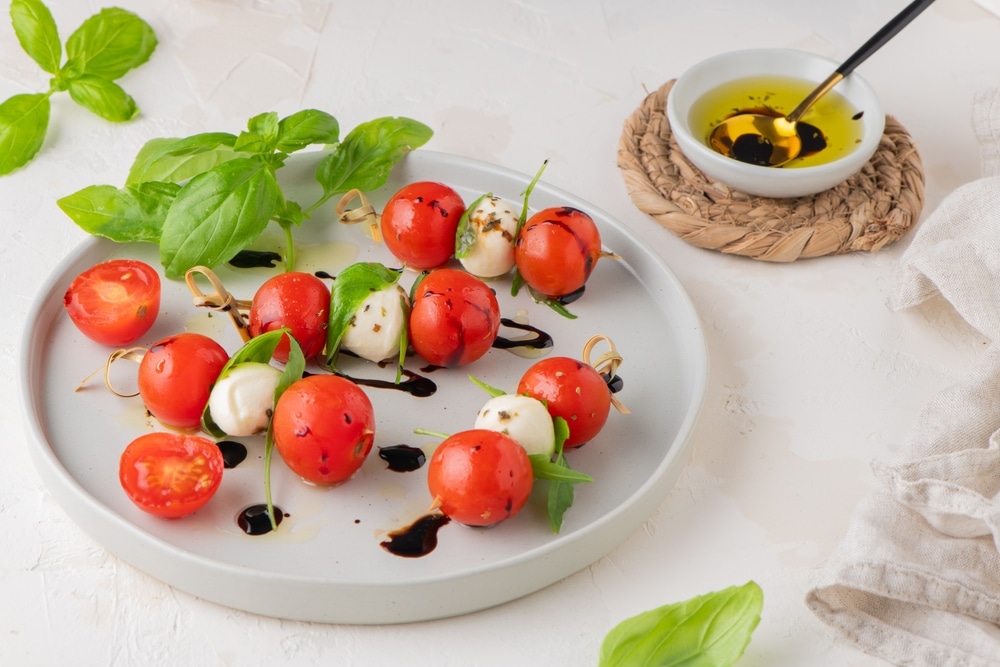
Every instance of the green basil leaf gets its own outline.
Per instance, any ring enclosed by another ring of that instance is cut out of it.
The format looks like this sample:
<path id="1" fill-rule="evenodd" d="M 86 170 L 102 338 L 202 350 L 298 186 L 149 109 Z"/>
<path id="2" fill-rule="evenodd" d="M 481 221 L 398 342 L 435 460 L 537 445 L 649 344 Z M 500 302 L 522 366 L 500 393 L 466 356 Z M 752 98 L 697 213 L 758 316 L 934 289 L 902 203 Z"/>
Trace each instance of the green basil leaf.
<path id="1" fill-rule="evenodd" d="M 62 54 L 62 48 L 56 24 L 49 9 L 39 0 L 11 0 L 10 15 L 15 33 L 24 51 L 47 73 L 56 74 L 59 70 Z"/>
<path id="2" fill-rule="evenodd" d="M 289 357 L 274 393 L 274 404 L 276 405 L 282 394 L 295 382 L 303 377 L 306 361 L 299 345 L 295 338 L 289 334 Z M 269 422 L 265 440 L 264 473 L 265 499 L 272 530 L 277 529 L 270 482 L 270 466 L 274 448 L 273 427 L 273 419 Z M 280 331 L 288 331 L 286 328 Z"/>
<path id="3" fill-rule="evenodd" d="M 474 225 L 470 223 L 470 213 L 475 211 L 485 199 L 492 198 L 492 193 L 487 193 L 474 200 L 464 211 L 459 221 L 456 231 L 455 256 L 460 259 L 468 255 L 469 251 L 475 246 L 478 235 L 478 228 Z"/>
<path id="4" fill-rule="evenodd" d="M 163 223 L 180 187 L 175 184 L 151 181 L 118 189 L 109 185 L 90 186 L 58 200 L 57 204 L 79 227 L 91 234 L 102 236 L 117 242 L 159 242 Z"/>
<path id="5" fill-rule="evenodd" d="M 545 454 L 535 454 L 528 456 L 532 466 L 533 474 L 536 479 L 543 479 L 551 481 L 564 482 L 571 484 L 578 483 L 585 483 L 594 482 L 593 477 L 569 468 L 568 465 L 557 463 L 553 461 Z"/>
<path id="6" fill-rule="evenodd" d="M 175 183 L 181 183 L 226 161 L 239 157 L 231 148 L 236 139 L 234 135 L 222 133 L 205 133 L 184 139 L 160 138 L 150 140 L 141 148 L 132 165 L 126 180 L 126 185 L 148 181 L 157 181 Z"/>
<path id="7" fill-rule="evenodd" d="M 763 603 L 763 592 L 755 582 L 751 581 L 746 584 L 699 596 L 683 602 L 663 606 L 627 619 L 611 630 L 605 638 L 601 648 L 599 667 L 651 667 L 665 665 L 692 667 L 730 667 L 742 656 L 759 621 Z"/>
<path id="8" fill-rule="evenodd" d="M 105 119 L 114 122 L 123 122 L 133 119 L 138 112 L 138 108 L 133 98 L 126 93 L 122 88 L 112 81 L 94 75 L 83 75 L 68 82 L 68 91 L 74 102 Z"/>
<path id="9" fill-rule="evenodd" d="M 292 200 L 285 200 L 280 207 L 275 213 L 273 217 L 280 223 L 293 224 L 300 227 L 307 216 L 302 210 L 301 206 L 296 202 Z"/>
<path id="10" fill-rule="evenodd" d="M 6 174 L 26 164 L 37 154 L 43 144 L 49 121 L 50 111 L 50 104 L 47 94 L 18 94 L 0 103 L 0 175 Z"/>
<path id="11" fill-rule="evenodd" d="M 550 482 L 547 499 L 547 507 L 551 528 L 554 534 L 558 534 L 561 529 L 565 513 L 573 504 L 575 497 L 573 482 L 566 479 L 555 479 Z M 555 451 L 551 460 L 553 466 L 569 469 L 569 465 L 564 456 L 564 445 L 570 434 L 568 423 L 563 417 L 554 417 L 553 421 L 555 445 Z M 551 470 L 548 474 L 553 474 Z"/>
<path id="12" fill-rule="evenodd" d="M 273 213 L 279 206 L 281 194 L 272 168 L 253 158 L 237 158 L 223 163 L 193 178 L 181 188 L 166 217 L 160 241 L 160 256 L 167 278 L 180 278 L 189 269 L 197 265 L 214 266 L 229 259 L 256 239 L 267 225 Z"/>
<path id="13" fill-rule="evenodd" d="M 306 365 L 306 360 L 299 344 L 288 329 L 283 329 L 279 331 L 284 331 L 288 333 L 289 347 L 288 359 L 275 391 L 274 397 L 275 403 L 289 386 L 303 377 Z"/>
<path id="14" fill-rule="evenodd" d="M 233 148 L 237 151 L 246 153 L 261 154 L 271 153 L 274 149 L 277 142 L 279 121 L 276 112 L 267 112 L 251 118 L 248 122 L 248 129 L 240 133 Z"/>
<path id="15" fill-rule="evenodd" d="M 469 375 L 469 379 L 480 388 L 493 398 L 499 397 L 507 394 L 507 392 L 501 389 L 492 386 L 482 381 L 475 376 Z"/>
<path id="16" fill-rule="evenodd" d="M 376 190 L 385 184 L 392 169 L 406 153 L 425 144 L 433 134 L 430 128 L 416 121 L 406 118 L 386 117 L 373 120 L 355 127 L 331 153 L 321 160 L 316 170 L 316 178 L 323 189 L 325 198 L 356 188 L 366 192 Z"/>
<path id="17" fill-rule="evenodd" d="M 547 508 L 550 522 L 550 526 L 554 534 L 558 534 L 561 530 L 562 525 L 565 513 L 572 505 L 574 501 L 575 492 L 573 484 L 568 481 L 557 479 L 550 482 L 547 500 Z M 558 466 L 562 464 L 557 462 L 552 465 Z"/>
<path id="18" fill-rule="evenodd" d="M 300 150 L 308 146 L 318 144 L 336 144 L 339 140 L 339 124 L 335 117 L 325 112 L 311 109 L 307 109 L 293 114 L 281 120 L 279 124 L 276 149 L 290 153 Z"/>
<path id="19" fill-rule="evenodd" d="M 390 269 L 377 262 L 361 262 L 350 265 L 338 273 L 331 287 L 331 303 L 327 334 L 326 355 L 328 364 L 332 367 L 344 335 L 351 324 L 362 302 L 371 294 L 397 284 L 402 274 L 402 270 Z"/>
<path id="20" fill-rule="evenodd" d="M 67 40 L 66 53 L 71 65 L 70 70 L 114 80 L 147 61 L 157 45 L 157 39 L 151 27 L 134 13 L 118 8 L 106 8 L 87 19 Z"/>

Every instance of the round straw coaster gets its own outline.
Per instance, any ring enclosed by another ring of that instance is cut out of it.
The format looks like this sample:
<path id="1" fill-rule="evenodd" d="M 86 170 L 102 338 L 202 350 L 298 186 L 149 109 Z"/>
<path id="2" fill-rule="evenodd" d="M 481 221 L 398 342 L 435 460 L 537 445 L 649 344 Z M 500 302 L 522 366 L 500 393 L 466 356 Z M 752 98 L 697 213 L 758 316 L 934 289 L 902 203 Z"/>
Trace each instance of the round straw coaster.
<path id="1" fill-rule="evenodd" d="M 887 115 L 884 133 L 875 154 L 860 172 L 838 186 L 814 195 L 789 199 L 776 199 L 747 195 L 708 178 L 685 158 L 673 138 L 665 112 L 667 98 L 673 85 L 673 79 L 646 97 L 641 106 L 626 121 L 619 144 L 618 161 L 628 192 L 636 206 L 679 237 L 695 246 L 772 262 L 790 262 L 801 259 L 859 251 L 875 252 L 900 238 L 918 220 L 924 201 L 924 174 L 920 157 L 908 132 L 892 117 Z"/>

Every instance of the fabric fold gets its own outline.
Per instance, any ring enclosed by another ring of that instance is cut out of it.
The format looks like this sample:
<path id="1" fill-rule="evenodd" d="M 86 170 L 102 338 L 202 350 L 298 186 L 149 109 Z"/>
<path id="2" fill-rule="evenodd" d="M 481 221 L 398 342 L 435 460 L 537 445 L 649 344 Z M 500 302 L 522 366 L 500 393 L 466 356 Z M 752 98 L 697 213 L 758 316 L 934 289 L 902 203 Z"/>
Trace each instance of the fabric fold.
<path id="1" fill-rule="evenodd" d="M 897 266 L 892 304 L 896 309 L 913 308 L 939 293 L 991 344 L 965 378 L 936 395 L 919 415 L 908 436 L 902 459 L 892 465 L 873 461 L 873 471 L 883 486 L 858 505 L 847 533 L 830 560 L 827 583 L 808 592 L 805 604 L 821 619 L 857 647 L 893 664 L 923 667 L 1000 665 L 1000 92 L 999 88 L 976 94 L 972 126 L 981 146 L 984 177 L 955 190 L 923 223 Z"/>

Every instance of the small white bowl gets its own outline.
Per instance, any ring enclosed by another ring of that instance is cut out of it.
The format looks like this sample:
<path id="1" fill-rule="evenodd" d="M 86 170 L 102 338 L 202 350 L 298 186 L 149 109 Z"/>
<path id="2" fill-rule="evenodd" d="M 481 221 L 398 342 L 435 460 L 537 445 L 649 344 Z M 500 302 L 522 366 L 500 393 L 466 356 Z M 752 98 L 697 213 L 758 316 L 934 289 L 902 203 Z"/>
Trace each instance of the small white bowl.
<path id="1" fill-rule="evenodd" d="M 706 93 L 728 82 L 748 77 L 765 75 L 792 77 L 819 83 L 835 70 L 840 64 L 815 54 L 789 49 L 751 49 L 720 54 L 694 65 L 678 78 L 670 91 L 667 102 L 667 117 L 675 138 L 685 157 L 709 177 L 747 194 L 778 198 L 798 197 L 814 194 L 838 185 L 861 170 L 877 149 L 884 130 L 885 117 L 879 99 L 869 84 L 855 71 L 836 85 L 833 90 L 846 98 L 855 109 L 864 112 L 859 122 L 863 123 L 861 141 L 841 158 L 827 163 L 808 167 L 780 168 L 752 165 L 721 155 L 706 144 L 705 127 L 693 130 L 689 116 L 692 105 Z"/>

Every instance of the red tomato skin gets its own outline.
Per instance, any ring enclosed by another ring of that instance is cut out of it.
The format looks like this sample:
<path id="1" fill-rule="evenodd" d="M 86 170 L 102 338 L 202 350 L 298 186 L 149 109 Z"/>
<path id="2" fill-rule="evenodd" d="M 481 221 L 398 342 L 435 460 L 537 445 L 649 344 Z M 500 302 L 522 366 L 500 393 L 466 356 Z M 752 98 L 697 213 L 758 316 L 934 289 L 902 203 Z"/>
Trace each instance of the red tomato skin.
<path id="1" fill-rule="evenodd" d="M 571 207 L 554 207 L 539 211 L 528 219 L 515 242 L 515 262 L 518 271 L 526 283 L 545 296 L 552 298 L 557 298 L 571 294 L 583 287 L 597 263 L 601 253 L 601 238 L 598 230 L 590 215 Z"/>
<path id="2" fill-rule="evenodd" d="M 161 282 L 157 271 L 149 265 L 138 260 L 126 259 L 115 259 L 95 265 L 83 272 L 74 279 L 64 295 L 64 305 L 72 321 L 84 335 L 98 343 L 111 346 L 122 346 L 131 344 L 146 334 L 156 321 L 160 307 L 161 293 Z"/>
<path id="3" fill-rule="evenodd" d="M 480 279 L 461 270 L 446 268 L 432 271 L 416 286 L 409 322 L 410 342 L 417 353 L 431 364 L 446 367 L 463 366 L 480 358 L 489 351 L 496 339 L 500 325 L 499 305 L 493 290 Z"/>
<path id="4" fill-rule="evenodd" d="M 161 339 L 149 348 L 141 360 L 138 375 L 139 394 L 150 413 L 166 426 L 184 430 L 199 429 L 201 424 L 201 416 L 207 403 L 212 386 L 230 357 L 223 347 L 211 338 L 198 333 L 181 333 Z"/>
<path id="5" fill-rule="evenodd" d="M 320 354 L 325 347 L 330 307 L 330 291 L 324 282 L 314 275 L 302 272 L 287 272 L 272 277 L 263 283 L 255 293 L 248 318 L 248 329 L 252 337 L 284 327 L 289 328 L 293 336 L 299 344 L 306 359 L 310 359 Z M 274 352 L 274 358 L 281 363 L 287 363 L 290 345 L 284 336 Z"/>
<path id="6" fill-rule="evenodd" d="M 120 457 L 119 480 L 127 496 L 142 510 L 163 518 L 178 518 L 191 514 L 206 504 L 214 495 L 221 484 L 224 468 L 224 461 L 220 448 L 212 441 L 198 435 L 155 432 L 139 436 L 127 446 Z"/>
<path id="7" fill-rule="evenodd" d="M 293 383 L 279 398 L 272 421 L 275 445 L 279 454 L 291 470 L 307 481 L 321 485 L 334 485 L 348 480 L 362 465 L 371 451 L 374 439 L 375 423 L 372 404 L 362 389 L 350 380 L 335 375 L 312 375 Z"/>
<path id="8" fill-rule="evenodd" d="M 439 504 L 443 513 L 459 523 L 470 526 L 491 526 L 516 515 L 528 501 L 533 485 L 533 474 L 527 453 L 517 442 L 505 434 L 490 430 L 473 429 L 457 433 L 444 440 L 432 454 L 427 470 L 429 491 Z"/>
<path id="9" fill-rule="evenodd" d="M 611 405 L 611 393 L 603 377 L 592 367 L 580 361 L 567 357 L 550 357 L 534 363 L 524 374 L 518 384 L 517 393 L 529 395 L 546 403 L 549 413 L 554 417 L 561 417 L 567 421 L 570 434 L 563 447 L 568 448 L 577 447 L 590 441 L 602 430 L 608 418 Z"/>
<path id="10" fill-rule="evenodd" d="M 456 230 L 461 217 L 465 210 L 465 203 L 456 191 L 443 183 L 422 180 L 405 186 L 390 198 L 383 209 L 381 220 L 381 231 L 385 245 L 394 256 L 410 268 L 421 270 L 436 268 L 445 263 L 454 253 Z"/>

